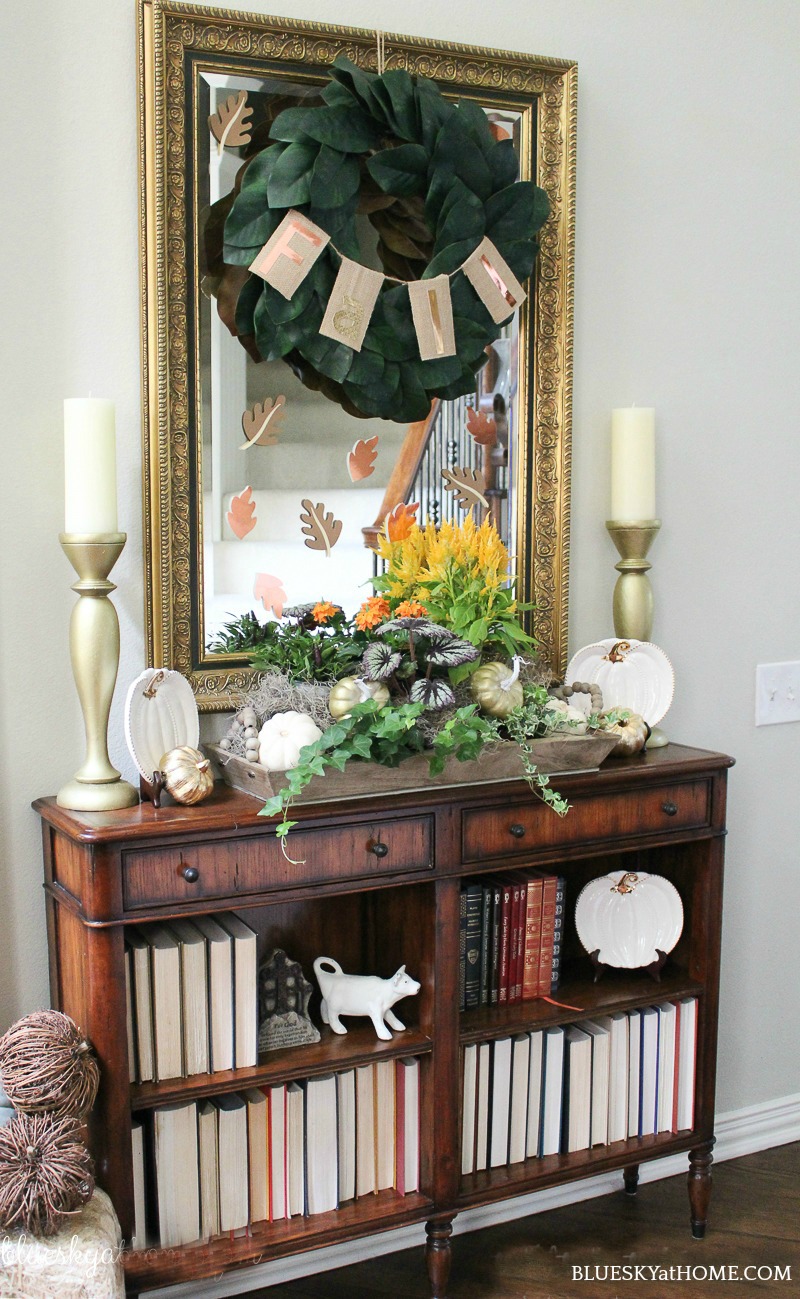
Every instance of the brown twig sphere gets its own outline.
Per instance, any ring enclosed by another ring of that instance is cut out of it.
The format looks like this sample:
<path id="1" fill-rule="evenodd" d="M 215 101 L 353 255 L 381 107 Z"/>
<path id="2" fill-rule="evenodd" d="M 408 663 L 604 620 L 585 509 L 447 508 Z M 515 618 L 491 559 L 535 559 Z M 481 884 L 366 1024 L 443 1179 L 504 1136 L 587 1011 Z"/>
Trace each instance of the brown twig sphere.
<path id="1" fill-rule="evenodd" d="M 14 1108 L 23 1113 L 51 1112 L 57 1114 L 81 1117 L 90 1110 L 95 1100 L 99 1083 L 99 1068 L 92 1049 L 70 1017 L 57 1011 L 45 1010 L 28 1015 L 11 1026 L 0 1040 L 0 1074 L 5 1092 Z"/>
<path id="2" fill-rule="evenodd" d="M 80 1138 L 80 1127 L 76 1119 L 45 1114 L 20 1114 L 0 1130 L 0 1227 L 6 1230 L 20 1229 L 36 1236 L 52 1236 L 62 1224 L 66 1216 L 77 1211 L 90 1199 L 94 1189 L 92 1161 Z"/>

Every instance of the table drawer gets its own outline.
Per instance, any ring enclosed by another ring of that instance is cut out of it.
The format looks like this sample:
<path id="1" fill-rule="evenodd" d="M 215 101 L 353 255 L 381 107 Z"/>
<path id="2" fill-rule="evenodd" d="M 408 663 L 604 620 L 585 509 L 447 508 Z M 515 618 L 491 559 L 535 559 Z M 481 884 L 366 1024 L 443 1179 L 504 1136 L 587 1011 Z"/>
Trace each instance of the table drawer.
<path id="1" fill-rule="evenodd" d="M 464 811 L 462 818 L 463 861 L 474 862 L 525 854 L 534 849 L 575 843 L 634 838 L 638 836 L 701 827 L 710 823 L 710 781 L 703 780 L 647 789 L 636 793 L 622 792 L 575 799 L 566 817 L 560 818 L 531 795 L 530 801 L 501 807 Z"/>
<path id="2" fill-rule="evenodd" d="M 123 852 L 123 896 L 126 910 L 172 903 L 190 903 L 216 897 L 230 898 L 290 888 L 298 885 L 368 877 L 377 873 L 415 872 L 433 869 L 433 818 L 426 816 L 305 830 L 297 826 L 288 836 L 287 853 L 297 864 L 288 862 L 271 827 L 260 834 L 227 840 Z"/>

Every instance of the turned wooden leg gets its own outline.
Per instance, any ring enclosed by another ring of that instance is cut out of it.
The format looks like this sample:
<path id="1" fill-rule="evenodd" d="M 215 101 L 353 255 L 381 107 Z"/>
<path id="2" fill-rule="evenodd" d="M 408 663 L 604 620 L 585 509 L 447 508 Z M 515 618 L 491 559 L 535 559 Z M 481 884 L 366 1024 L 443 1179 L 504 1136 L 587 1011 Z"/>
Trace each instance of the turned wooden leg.
<path id="1" fill-rule="evenodd" d="M 713 1161 L 712 1154 L 714 1139 L 689 1152 L 688 1190 L 690 1203 L 692 1236 L 696 1239 L 702 1239 L 705 1233 L 708 1210 L 712 1188 L 712 1179 L 711 1166 Z"/>
<path id="2" fill-rule="evenodd" d="M 623 1169 L 624 1187 L 625 1193 L 629 1196 L 634 1196 L 637 1194 L 639 1178 L 639 1164 L 634 1164 Z"/>
<path id="3" fill-rule="evenodd" d="M 426 1224 L 427 1239 L 426 1244 L 426 1262 L 431 1290 L 431 1299 L 446 1299 L 446 1294 L 451 1262 L 451 1252 L 450 1239 L 452 1232 L 452 1221 L 431 1221 Z"/>

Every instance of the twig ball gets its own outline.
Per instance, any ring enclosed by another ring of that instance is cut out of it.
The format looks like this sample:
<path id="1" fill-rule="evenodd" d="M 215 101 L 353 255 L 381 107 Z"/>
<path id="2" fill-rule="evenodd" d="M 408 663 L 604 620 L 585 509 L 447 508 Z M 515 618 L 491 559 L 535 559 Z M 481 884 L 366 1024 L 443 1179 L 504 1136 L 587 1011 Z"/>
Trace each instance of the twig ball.
<path id="1" fill-rule="evenodd" d="M 0 1130 L 0 1228 L 7 1231 L 18 1229 L 36 1236 L 49 1236 L 56 1233 L 68 1215 L 77 1211 L 91 1198 L 94 1188 L 93 1163 L 80 1138 L 80 1126 L 74 1118 L 53 1116 L 49 1114 L 19 1114 Z"/>
<path id="2" fill-rule="evenodd" d="M 12 1106 L 21 1113 L 39 1113 L 47 1111 L 57 1114 L 82 1117 L 90 1110 L 96 1097 L 99 1083 L 99 1067 L 91 1046 L 70 1017 L 60 1012 L 45 1009 L 28 1015 L 11 1026 L 0 1040 L 0 1073 L 5 1091 Z"/>

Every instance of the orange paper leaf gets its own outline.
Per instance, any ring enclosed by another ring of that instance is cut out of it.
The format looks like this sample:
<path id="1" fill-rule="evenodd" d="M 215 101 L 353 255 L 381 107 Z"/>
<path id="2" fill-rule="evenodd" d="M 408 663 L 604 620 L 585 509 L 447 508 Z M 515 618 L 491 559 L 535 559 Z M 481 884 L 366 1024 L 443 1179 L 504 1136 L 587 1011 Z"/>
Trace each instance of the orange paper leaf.
<path id="1" fill-rule="evenodd" d="M 246 144 L 250 141 L 252 124 L 247 120 L 252 113 L 252 108 L 247 105 L 247 91 L 242 89 L 237 95 L 232 95 L 221 104 L 216 114 L 208 116 L 208 126 L 218 143 L 218 154 L 226 146 L 235 147 Z"/>
<path id="2" fill-rule="evenodd" d="M 483 412 L 467 407 L 467 428 L 474 441 L 480 445 L 491 446 L 497 442 L 497 429 L 494 417 Z"/>
<path id="3" fill-rule="evenodd" d="M 442 476 L 445 481 L 445 490 L 454 492 L 456 501 L 466 509 L 476 505 L 488 510 L 488 502 L 483 493 L 486 489 L 484 476 L 481 472 L 466 468 L 455 468 L 451 470 L 442 470 Z"/>
<path id="4" fill-rule="evenodd" d="M 253 591 L 254 598 L 261 601 L 266 612 L 272 611 L 277 618 L 281 619 L 286 601 L 286 593 L 281 580 L 277 577 L 262 572 L 256 575 Z"/>
<path id="5" fill-rule="evenodd" d="M 252 499 L 252 492 L 249 485 L 242 492 L 232 498 L 230 508 L 226 516 L 228 522 L 232 530 L 239 539 L 243 539 L 256 525 L 256 504 Z"/>
<path id="6" fill-rule="evenodd" d="M 387 515 L 385 524 L 387 537 L 391 541 L 402 541 L 408 537 L 417 521 L 415 516 L 419 509 L 419 502 L 411 504 L 401 502 Z"/>
<path id="7" fill-rule="evenodd" d="M 279 436 L 278 430 L 285 414 L 285 396 L 280 395 L 273 400 L 266 397 L 263 403 L 257 403 L 242 415 L 242 428 L 248 440 L 238 449 L 245 450 L 254 445 L 268 446 L 277 444 Z"/>
<path id="8" fill-rule="evenodd" d="M 306 536 L 305 545 L 312 550 L 324 550 L 328 558 L 342 531 L 342 521 L 335 519 L 332 512 L 325 512 L 324 504 L 318 501 L 315 506 L 309 499 L 303 499 L 301 503 L 303 507 L 300 518 L 304 525 L 301 530 Z"/>
<path id="9" fill-rule="evenodd" d="M 347 466 L 351 481 L 355 482 L 365 479 L 374 472 L 374 463 L 377 457 L 377 445 L 380 438 L 376 435 L 368 440 L 359 439 L 355 444 L 347 459 Z"/>

